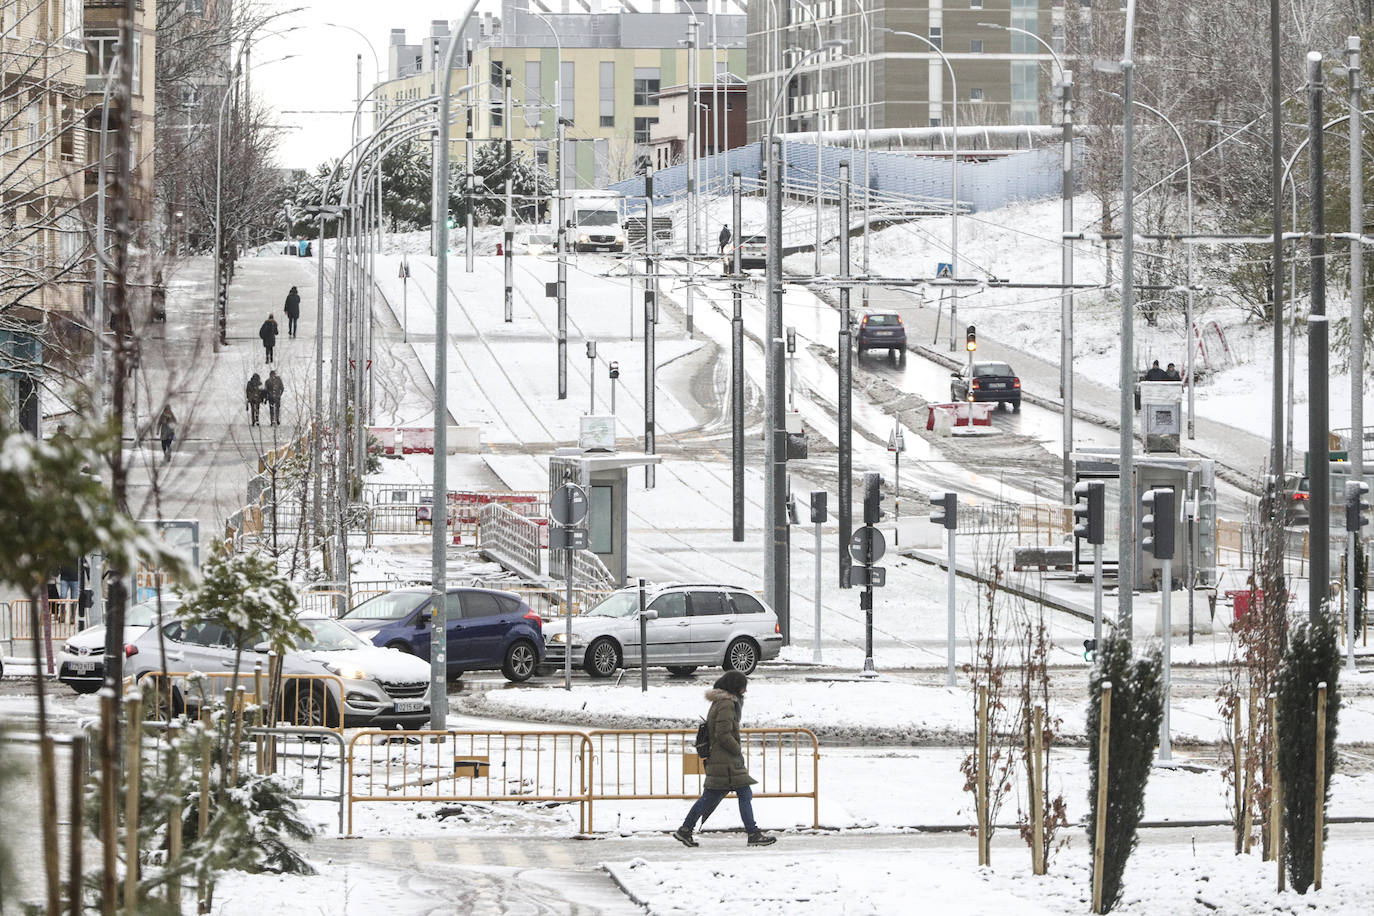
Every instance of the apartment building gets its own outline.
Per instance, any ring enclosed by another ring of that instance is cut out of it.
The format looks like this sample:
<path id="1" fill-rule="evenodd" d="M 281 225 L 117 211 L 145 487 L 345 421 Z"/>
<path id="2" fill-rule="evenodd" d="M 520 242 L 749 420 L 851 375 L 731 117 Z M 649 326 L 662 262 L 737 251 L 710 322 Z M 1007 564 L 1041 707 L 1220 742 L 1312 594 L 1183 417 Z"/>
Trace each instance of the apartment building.
<path id="1" fill-rule="evenodd" d="M 776 121 L 787 130 L 851 130 L 949 126 L 957 104 L 959 125 L 1010 125 L 1051 123 L 1051 89 L 1061 78 L 1052 53 L 1034 37 L 1006 29 L 1011 27 L 1035 34 L 1058 53 L 1063 53 L 1064 0 L 769 0 L 748 5 L 749 137 L 756 140 L 765 133 L 776 102 Z M 799 57 L 818 47 L 821 53 L 803 60 L 783 92 L 783 79 Z"/>
<path id="2" fill-rule="evenodd" d="M 743 79 L 745 60 L 745 17 L 721 2 L 641 4 L 647 10 L 591 3 L 591 11 L 571 11 L 565 1 L 560 11 L 545 13 L 526 0 L 504 0 L 500 17 L 467 36 L 459 60 L 466 65 L 452 76 L 454 89 L 472 84 L 470 90 L 455 97 L 452 155 L 460 163 L 466 155 L 469 110 L 473 144 L 510 137 L 514 147 L 554 173 L 559 167 L 556 145 L 557 117 L 565 122 L 564 180 L 569 187 L 598 187 L 631 176 L 650 162 L 651 133 L 660 116 L 660 92 L 665 88 L 692 82 L 709 86 L 726 72 Z M 431 94 L 434 64 L 427 53 L 419 54 L 420 73 L 399 69 L 417 63 L 414 51 L 401 50 L 388 55 L 399 62 L 392 79 L 378 89 L 382 117 L 397 104 Z M 393 33 L 393 47 L 408 49 L 403 34 Z M 508 97 L 504 91 L 507 73 L 512 86 Z"/>
<path id="3" fill-rule="evenodd" d="M 98 168 L 102 144 L 102 121 L 109 133 L 104 138 L 107 172 L 113 171 L 113 163 L 109 156 L 113 149 L 115 132 L 120 128 L 123 116 L 117 104 L 111 104 L 108 116 L 102 119 L 102 111 L 117 90 L 111 75 L 116 57 L 120 23 L 125 9 L 125 0 L 84 0 L 84 46 L 86 53 L 84 89 L 86 144 L 85 195 L 93 201 L 98 189 Z M 137 0 L 134 39 L 133 103 L 130 114 L 132 148 L 131 155 L 132 178 L 131 215 L 136 223 L 146 223 L 154 218 L 155 124 L 157 13 L 155 0 Z"/>

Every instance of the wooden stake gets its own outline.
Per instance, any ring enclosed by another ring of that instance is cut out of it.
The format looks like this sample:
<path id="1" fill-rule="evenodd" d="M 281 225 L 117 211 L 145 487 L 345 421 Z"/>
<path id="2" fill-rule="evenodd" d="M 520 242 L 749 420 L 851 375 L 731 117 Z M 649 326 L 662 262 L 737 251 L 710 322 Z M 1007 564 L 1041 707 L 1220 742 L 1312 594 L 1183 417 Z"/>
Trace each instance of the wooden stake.
<path id="1" fill-rule="evenodd" d="M 168 832 L 168 857 L 167 870 L 169 874 L 166 891 L 168 908 L 173 913 L 181 913 L 181 878 L 178 872 L 182 850 L 182 808 L 180 792 L 173 792 L 169 806 L 167 826 Z M 178 756 L 177 743 L 179 732 L 177 725 L 170 725 L 167 730 L 168 752 L 167 773 L 175 781 L 178 777 Z"/>
<path id="2" fill-rule="evenodd" d="M 989 822 L 988 747 L 988 699 L 986 685 L 979 685 L 978 691 L 977 752 L 976 793 L 978 832 L 978 857 L 980 866 L 990 865 L 989 856 Z"/>
<path id="3" fill-rule="evenodd" d="M 141 698 L 136 689 L 125 701 L 126 719 L 126 738 L 125 777 L 126 781 L 125 824 L 125 861 L 124 908 L 126 914 L 135 914 L 138 908 L 137 891 L 139 872 L 139 851 L 138 836 L 142 733 Z"/>
<path id="4" fill-rule="evenodd" d="M 84 911 L 83 900 L 84 889 L 82 868 L 84 832 L 83 822 L 87 773 L 87 740 L 85 734 L 74 734 L 71 739 L 69 814 L 69 862 L 68 897 L 71 916 L 82 916 Z"/>
<path id="5" fill-rule="evenodd" d="M 1276 694 L 1271 693 L 1268 698 L 1268 704 L 1270 721 L 1271 769 L 1271 793 L 1270 812 L 1271 846 L 1277 867 L 1277 888 L 1280 893 L 1285 890 L 1286 878 L 1284 867 L 1283 795 L 1281 775 L 1278 765 L 1278 743 L 1276 709 Z"/>
<path id="6" fill-rule="evenodd" d="M 1232 725 L 1233 777 L 1233 792 L 1235 816 L 1234 823 L 1234 852 L 1239 856 L 1244 846 L 1244 799 L 1243 766 L 1241 746 L 1241 717 L 1238 700 L 1233 713 Z"/>
<path id="7" fill-rule="evenodd" d="M 119 752 L 117 735 L 119 711 L 118 698 L 112 691 L 101 691 L 101 840 L 102 844 L 101 911 L 104 916 L 113 916 L 117 906 L 117 813 L 116 796 L 118 785 L 117 759 Z"/>
<path id="8" fill-rule="evenodd" d="M 1043 752 L 1043 726 L 1044 708 L 1036 704 L 1033 713 L 1031 760 L 1032 776 L 1031 797 L 1032 813 L 1032 834 L 1033 874 L 1042 876 L 1045 872 L 1044 851 L 1044 806 L 1043 783 L 1044 775 Z"/>
<path id="9" fill-rule="evenodd" d="M 209 730 L 202 721 L 200 740 L 201 764 L 198 815 L 198 842 L 204 842 L 209 830 L 210 779 L 211 769 L 211 739 Z M 205 881 L 201 880 L 198 884 L 198 913 L 208 912 L 208 906 Z"/>
<path id="10" fill-rule="evenodd" d="M 1320 682 L 1317 689 L 1316 741 L 1315 806 L 1314 865 L 1314 890 L 1320 890 L 1322 886 L 1322 879 L 1324 836 L 1324 809 L 1326 754 L 1325 748 L 1326 734 L 1327 683 Z"/>
<path id="11" fill-rule="evenodd" d="M 256 708 L 255 719 L 256 726 L 260 729 L 264 725 L 263 712 L 263 674 L 261 662 L 256 662 L 254 671 L 255 691 L 255 704 Z M 256 765 L 256 772 L 261 776 L 264 772 L 264 740 L 260 734 L 254 738 Z"/>
<path id="12" fill-rule="evenodd" d="M 1252 830 L 1255 800 L 1254 795 L 1254 761 L 1258 703 L 1257 687 L 1252 686 L 1249 691 L 1248 722 L 1248 731 L 1246 740 L 1244 761 L 1245 765 L 1243 802 L 1244 806 L 1243 828 L 1244 840 L 1243 853 L 1250 854 L 1253 844 Z"/>
<path id="13" fill-rule="evenodd" d="M 1110 681 L 1103 681 L 1101 686 L 1099 739 L 1098 744 L 1098 762 L 1096 812 L 1096 821 L 1093 844 L 1093 873 L 1092 877 L 1093 903 L 1093 914 L 1103 913 L 1103 861 L 1107 823 L 1108 787 L 1112 685 Z"/>

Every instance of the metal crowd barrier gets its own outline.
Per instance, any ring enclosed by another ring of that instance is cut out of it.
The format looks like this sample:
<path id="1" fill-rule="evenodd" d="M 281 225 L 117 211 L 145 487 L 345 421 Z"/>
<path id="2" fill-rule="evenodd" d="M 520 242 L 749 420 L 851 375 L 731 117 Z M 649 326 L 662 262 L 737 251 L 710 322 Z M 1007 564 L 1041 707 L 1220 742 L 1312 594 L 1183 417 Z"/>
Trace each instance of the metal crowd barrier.
<path id="1" fill-rule="evenodd" d="M 345 802 L 347 798 L 344 737 L 340 732 L 333 729 L 308 726 L 278 727 L 248 727 L 244 733 L 255 741 L 256 751 L 254 758 L 258 774 L 271 773 L 288 780 L 294 799 L 337 802 L 339 833 L 344 833 Z M 331 791 L 325 784 L 331 779 L 337 779 L 337 789 Z"/>
<path id="2" fill-rule="evenodd" d="M 42 640 L 43 635 L 41 618 L 39 633 L 33 634 L 30 617 L 31 600 L 19 597 L 4 604 L 5 623 L 0 624 L 0 639 L 19 641 Z M 51 635 L 55 644 L 65 640 L 79 632 L 83 623 L 78 599 L 49 599 L 48 610 L 51 622 Z M 34 653 L 37 658 L 42 653 Z"/>
<path id="3" fill-rule="evenodd" d="M 541 731 L 362 731 L 348 744 L 348 834 L 353 834 L 353 805 L 366 802 L 553 802 L 579 805 L 579 830 L 592 833 L 595 802 L 694 799 L 701 794 L 705 775 L 692 745 L 696 730 L 664 729 L 659 730 Z M 814 826 L 819 827 L 819 749 L 815 733 L 803 728 L 754 728 L 740 730 L 746 764 L 757 781 L 755 798 L 811 798 Z"/>
<path id="4" fill-rule="evenodd" d="M 585 830 L 591 802 L 587 792 L 590 744 L 585 733 L 568 731 L 368 731 L 354 734 L 348 749 L 348 834 L 353 834 L 353 806 L 361 802 L 453 802 L 496 801 L 578 803 L 580 829 Z"/>

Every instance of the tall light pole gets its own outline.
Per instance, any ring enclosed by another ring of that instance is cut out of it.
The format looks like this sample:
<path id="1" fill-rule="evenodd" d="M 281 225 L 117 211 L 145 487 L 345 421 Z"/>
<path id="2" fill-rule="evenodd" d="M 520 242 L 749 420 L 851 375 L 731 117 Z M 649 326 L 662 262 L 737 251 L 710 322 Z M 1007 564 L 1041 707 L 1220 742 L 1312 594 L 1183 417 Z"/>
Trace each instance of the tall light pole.
<path id="1" fill-rule="evenodd" d="M 1061 329 L 1060 384 L 1062 404 L 1062 471 L 1063 497 L 1065 505 L 1073 503 L 1073 469 L 1072 462 L 1074 417 L 1073 412 L 1073 359 L 1074 259 L 1073 246 L 1068 236 L 1073 230 L 1074 209 L 1073 146 L 1073 73 L 1065 68 L 1063 60 L 1049 43 L 1035 33 L 1021 28 L 980 21 L 979 26 L 1022 35 L 1037 41 L 1051 56 L 1060 72 L 1060 82 L 1056 88 L 1062 107 L 1061 222 L 1064 236 L 1061 240 Z"/>
<path id="2" fill-rule="evenodd" d="M 1310 294 L 1308 376 L 1309 401 L 1308 442 L 1310 492 L 1315 496 L 1309 500 L 1309 524 L 1311 551 L 1309 583 L 1309 614 L 1312 621 L 1317 621 L 1329 599 L 1329 530 L 1330 498 L 1329 424 L 1328 405 L 1329 322 L 1326 312 L 1326 250 L 1324 210 L 1324 126 L 1322 122 L 1324 87 L 1321 52 L 1307 54 L 1307 72 L 1310 181 Z"/>
<path id="3" fill-rule="evenodd" d="M 559 401 L 567 398 L 567 240 L 564 183 L 564 148 L 565 126 L 561 114 L 561 76 L 562 54 L 561 41 L 557 30 L 545 15 L 531 9 L 528 13 L 544 22 L 553 36 L 557 50 L 556 76 L 554 82 L 555 105 L 555 156 L 557 164 L 556 179 L 557 249 L 558 255 L 556 285 L 557 307 L 557 384 Z"/>
<path id="4" fill-rule="evenodd" d="M 1353 34 L 1347 38 L 1347 70 L 1349 81 L 1350 147 L 1350 240 L 1351 352 L 1351 442 L 1350 454 L 1353 481 L 1361 481 L 1363 476 L 1364 430 L 1363 425 L 1364 353 L 1364 280 L 1362 235 L 1364 222 L 1362 117 L 1361 38 Z"/>
<path id="5" fill-rule="evenodd" d="M 1124 53 L 1120 63 L 1123 79 L 1123 205 L 1122 288 L 1120 371 L 1119 500 L 1118 613 L 1119 624 L 1127 640 L 1133 639 L 1133 594 L 1136 577 L 1136 497 L 1134 475 L 1134 415 L 1133 410 L 1134 356 L 1133 348 L 1134 278 L 1134 67 L 1136 0 L 1127 0 Z"/>
<path id="6" fill-rule="evenodd" d="M 435 315 L 434 496 L 432 509 L 431 606 L 431 729 L 445 729 L 448 707 L 446 689 L 447 660 L 446 649 L 447 628 L 446 624 L 447 486 L 446 465 L 447 427 L 447 386 L 448 214 L 448 194 L 443 192 L 438 207 L 438 259 L 436 263 Z M 459 43 L 457 39 L 470 19 L 479 0 L 467 0 L 444 56 L 439 95 L 439 154 L 434 165 L 446 193 L 449 156 L 452 68 L 454 53 Z"/>
<path id="7" fill-rule="evenodd" d="M 765 528 L 764 561 L 765 601 L 775 610 L 781 626 L 784 644 L 790 641 L 789 531 L 786 513 L 786 400 L 783 346 L 781 249 L 782 223 L 781 141 L 775 137 L 776 120 L 788 83 L 806 61 L 830 47 L 841 46 L 844 42 L 832 41 L 799 56 L 784 77 L 774 98 L 768 117 L 766 136 L 768 191 L 767 204 L 768 211 L 766 273 L 767 296 L 765 340 L 766 461 L 768 481 L 765 491 Z"/>

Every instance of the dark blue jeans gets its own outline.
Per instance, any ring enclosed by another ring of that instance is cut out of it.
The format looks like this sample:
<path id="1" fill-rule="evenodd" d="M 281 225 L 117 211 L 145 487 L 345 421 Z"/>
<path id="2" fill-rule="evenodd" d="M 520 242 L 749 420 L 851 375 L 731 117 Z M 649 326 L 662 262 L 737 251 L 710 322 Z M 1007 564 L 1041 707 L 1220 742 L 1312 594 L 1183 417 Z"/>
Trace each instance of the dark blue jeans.
<path id="1" fill-rule="evenodd" d="M 685 831 L 690 832 L 696 828 L 698 822 L 711 813 L 730 790 L 705 789 L 700 797 L 691 808 L 682 826 Z M 733 790 L 737 796 L 741 820 L 747 833 L 754 833 L 758 830 L 752 810 L 752 789 L 748 785 Z"/>

